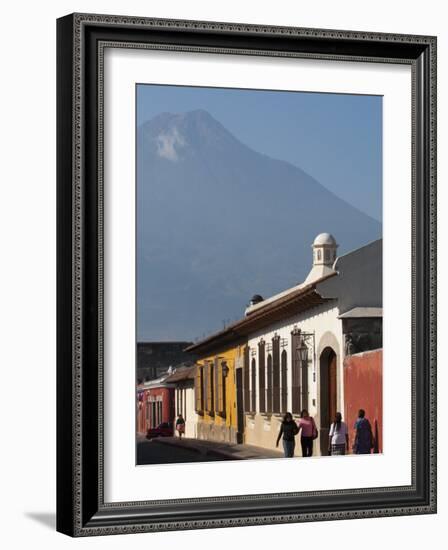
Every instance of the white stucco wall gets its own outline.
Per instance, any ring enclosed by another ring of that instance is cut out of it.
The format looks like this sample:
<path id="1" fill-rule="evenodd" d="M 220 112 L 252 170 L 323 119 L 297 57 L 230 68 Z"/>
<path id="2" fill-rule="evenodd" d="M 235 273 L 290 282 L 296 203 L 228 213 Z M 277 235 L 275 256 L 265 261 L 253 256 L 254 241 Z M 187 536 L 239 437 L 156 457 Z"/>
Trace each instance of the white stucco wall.
<path id="1" fill-rule="evenodd" d="M 320 420 L 319 395 L 320 383 L 319 360 L 322 352 L 328 345 L 336 352 L 337 370 L 337 410 L 344 411 L 343 395 L 343 376 L 342 363 L 344 350 L 342 328 L 342 322 L 338 319 L 339 311 L 334 302 L 330 302 L 311 309 L 305 312 L 277 322 L 250 335 L 248 342 L 250 349 L 250 360 L 256 358 L 256 371 L 257 375 L 256 384 L 256 415 L 246 414 L 245 442 L 251 444 L 274 449 L 281 421 L 281 415 L 260 414 L 258 379 L 258 344 L 262 338 L 266 343 L 265 358 L 265 368 L 267 368 L 268 345 L 274 336 L 280 336 L 280 355 L 283 350 L 287 350 L 287 382 L 288 386 L 287 397 L 288 411 L 292 410 L 292 351 L 291 332 L 297 328 L 306 333 L 314 333 L 314 346 L 312 338 L 308 342 L 309 347 L 308 372 L 308 408 L 310 415 L 314 417 L 318 428 L 321 429 Z M 319 454 L 319 441 L 315 441 L 315 454 Z M 301 456 L 300 445 L 296 445 L 296 455 Z"/>
<path id="2" fill-rule="evenodd" d="M 183 404 L 182 411 L 185 421 L 185 437 L 192 438 L 197 438 L 197 430 L 198 416 L 195 410 L 195 406 L 194 387 L 177 387 L 175 390 L 175 394 L 176 416 L 177 414 L 177 406 L 179 393 L 182 393 L 182 402 Z"/>

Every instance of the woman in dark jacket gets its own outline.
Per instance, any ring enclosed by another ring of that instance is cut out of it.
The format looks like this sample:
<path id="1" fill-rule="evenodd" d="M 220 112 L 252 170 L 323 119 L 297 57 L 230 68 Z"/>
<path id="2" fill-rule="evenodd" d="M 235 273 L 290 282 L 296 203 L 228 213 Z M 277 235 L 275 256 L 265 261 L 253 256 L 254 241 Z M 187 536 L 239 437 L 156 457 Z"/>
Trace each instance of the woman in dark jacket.
<path id="1" fill-rule="evenodd" d="M 372 449 L 374 446 L 374 440 L 371 425 L 369 421 L 365 416 L 365 411 L 361 408 L 358 413 L 358 417 L 356 421 L 354 426 L 355 434 L 355 440 L 353 450 L 355 454 L 370 454 Z"/>
<path id="2" fill-rule="evenodd" d="M 279 433 L 277 438 L 276 445 L 278 447 L 279 442 L 283 435 L 283 441 L 284 457 L 294 457 L 295 441 L 295 436 L 298 432 L 298 428 L 296 423 L 293 419 L 291 413 L 287 412 L 284 416 L 283 420 L 281 424 Z"/>

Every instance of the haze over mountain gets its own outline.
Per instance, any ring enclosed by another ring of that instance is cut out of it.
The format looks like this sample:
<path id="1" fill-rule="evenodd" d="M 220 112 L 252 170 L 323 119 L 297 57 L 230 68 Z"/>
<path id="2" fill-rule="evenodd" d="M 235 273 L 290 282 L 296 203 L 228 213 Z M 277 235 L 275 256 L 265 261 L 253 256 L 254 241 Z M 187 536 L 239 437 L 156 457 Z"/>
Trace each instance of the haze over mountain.
<path id="1" fill-rule="evenodd" d="M 190 340 L 222 328 L 222 321 L 241 317 L 252 295 L 258 293 L 266 297 L 303 281 L 311 267 L 311 243 L 318 233 L 331 232 L 340 244 L 339 255 L 381 237 L 381 224 L 336 196 L 299 168 L 259 153 L 244 145 L 207 112 L 199 110 L 181 114 L 164 113 L 141 125 L 137 135 L 137 301 L 138 339 L 150 341 L 163 340 Z"/>

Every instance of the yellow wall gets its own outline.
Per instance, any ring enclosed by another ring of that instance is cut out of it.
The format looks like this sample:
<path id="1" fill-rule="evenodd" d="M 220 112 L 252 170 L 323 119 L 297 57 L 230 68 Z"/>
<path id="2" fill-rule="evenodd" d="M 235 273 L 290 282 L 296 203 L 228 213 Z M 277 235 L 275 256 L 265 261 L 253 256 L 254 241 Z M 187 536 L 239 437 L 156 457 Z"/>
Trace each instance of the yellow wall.
<path id="1" fill-rule="evenodd" d="M 204 410 L 203 414 L 199 416 L 199 421 L 208 424 L 214 424 L 217 426 L 224 426 L 231 431 L 236 434 L 237 428 L 236 386 L 236 374 L 235 370 L 239 360 L 242 361 L 245 344 L 219 350 L 212 354 L 202 356 L 196 361 L 201 366 L 208 362 L 213 362 L 217 356 L 220 361 L 226 361 L 229 371 L 225 380 L 225 391 L 226 397 L 225 418 L 217 414 L 211 416 Z M 196 378 L 195 383 L 198 383 Z"/>

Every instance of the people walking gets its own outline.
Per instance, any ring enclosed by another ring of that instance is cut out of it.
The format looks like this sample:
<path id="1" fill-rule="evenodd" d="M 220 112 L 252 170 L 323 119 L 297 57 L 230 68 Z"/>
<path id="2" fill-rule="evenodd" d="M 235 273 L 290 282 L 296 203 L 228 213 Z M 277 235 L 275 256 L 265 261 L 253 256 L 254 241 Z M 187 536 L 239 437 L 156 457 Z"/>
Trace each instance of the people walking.
<path id="1" fill-rule="evenodd" d="M 295 444 L 295 436 L 298 432 L 298 428 L 296 422 L 294 422 L 293 418 L 291 413 L 287 412 L 284 416 L 283 420 L 281 423 L 279 432 L 276 443 L 276 447 L 278 447 L 279 442 L 282 437 L 284 453 L 285 458 L 289 458 L 294 456 Z"/>
<path id="2" fill-rule="evenodd" d="M 181 439 L 183 434 L 185 433 L 185 421 L 182 415 L 183 414 L 179 414 L 177 418 L 175 426 L 176 426 L 176 431 L 177 429 L 179 439 Z"/>
<path id="3" fill-rule="evenodd" d="M 313 454 L 313 442 L 318 436 L 318 431 L 313 418 L 309 414 L 308 410 L 304 409 L 301 412 L 301 417 L 297 425 L 299 430 L 301 430 L 301 437 L 302 457 L 311 457 Z"/>
<path id="4" fill-rule="evenodd" d="M 340 412 L 337 412 L 334 421 L 331 425 L 329 433 L 329 454 L 333 456 L 338 455 L 345 455 L 349 448 L 349 444 L 348 429 L 346 423 L 342 421 L 342 416 Z"/>
<path id="5" fill-rule="evenodd" d="M 358 413 L 358 417 L 354 425 L 355 434 L 355 438 L 353 448 L 354 454 L 370 454 L 372 449 L 374 446 L 374 440 L 371 425 L 369 421 L 365 416 L 365 411 L 361 408 Z"/>

